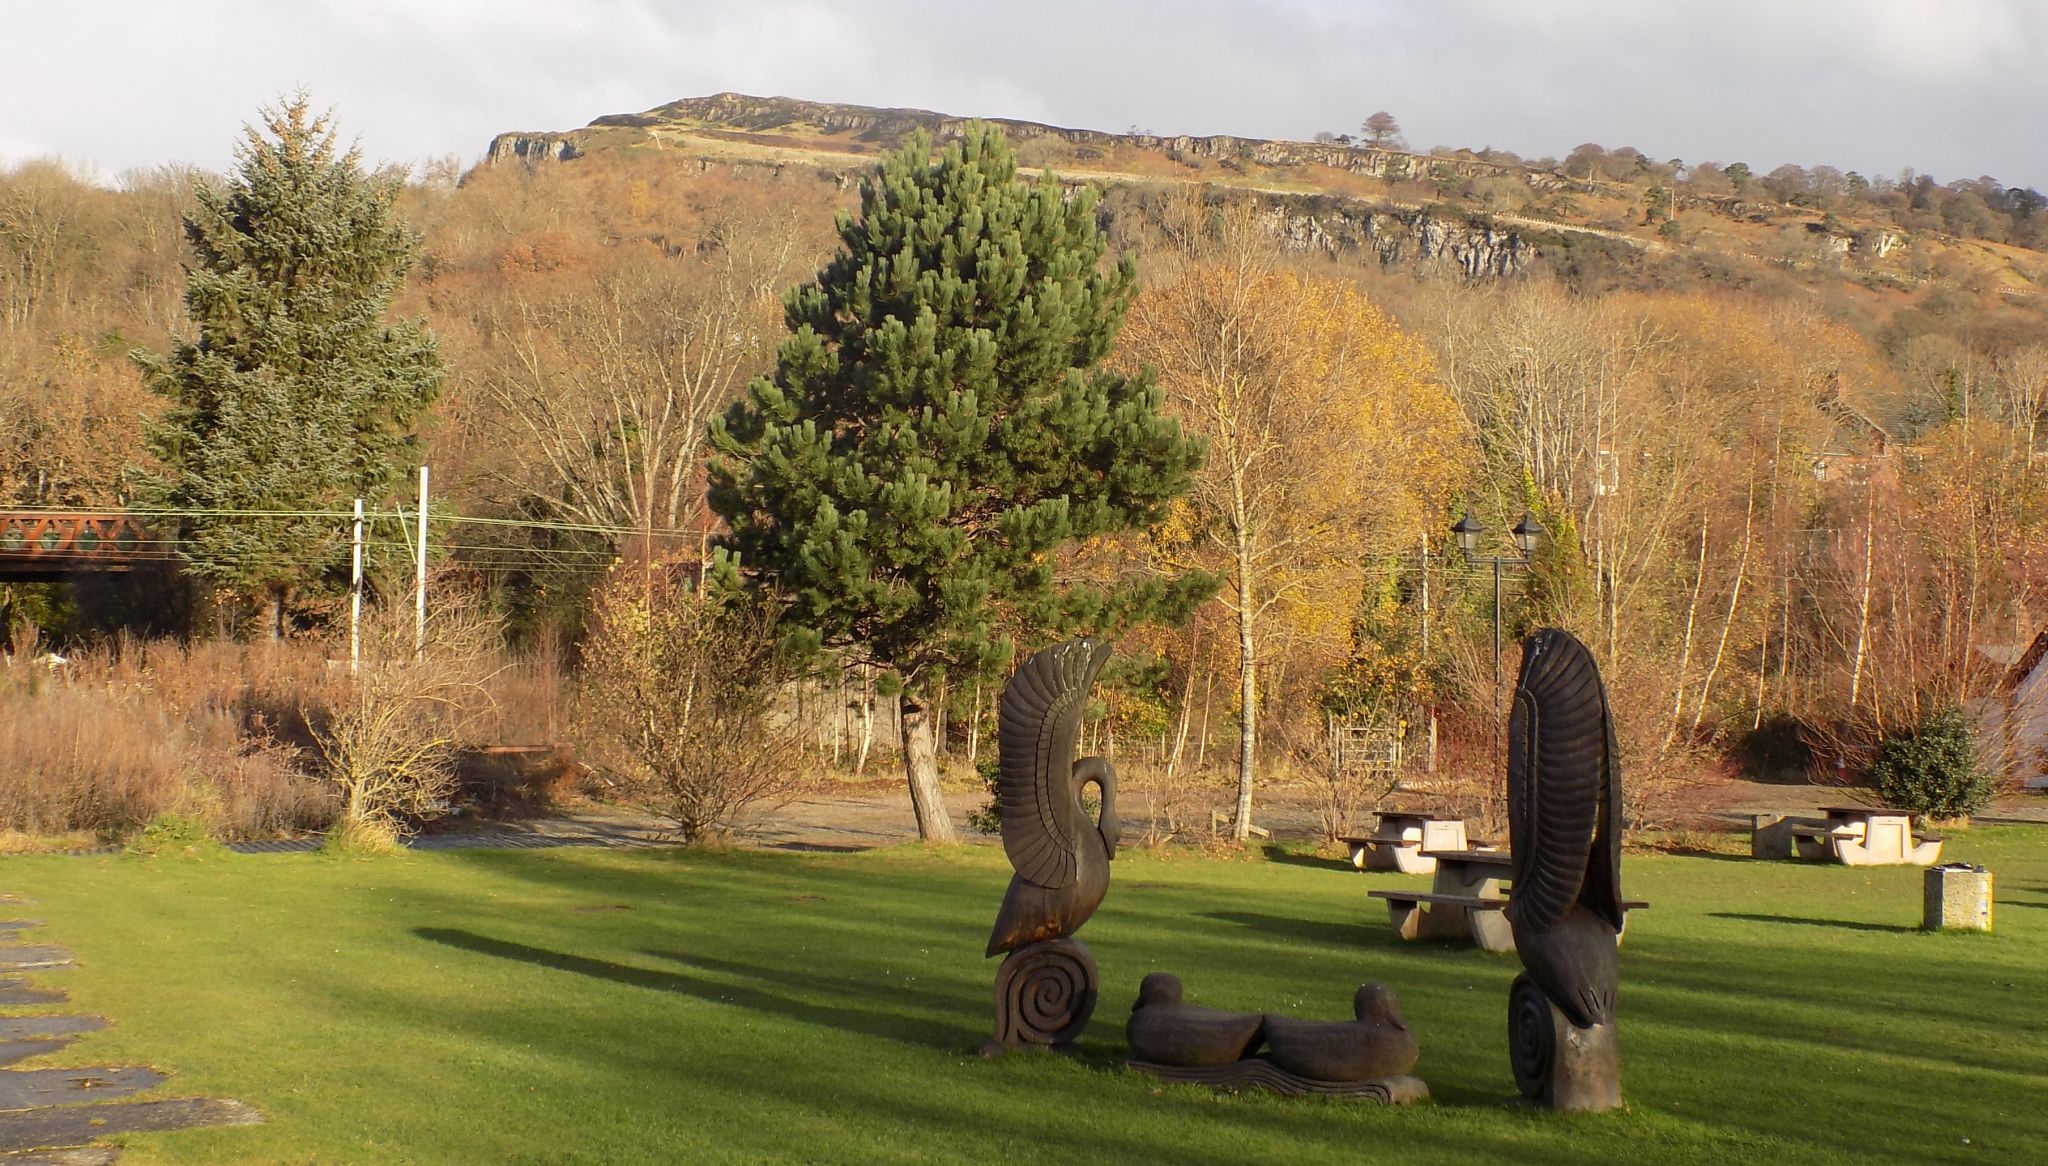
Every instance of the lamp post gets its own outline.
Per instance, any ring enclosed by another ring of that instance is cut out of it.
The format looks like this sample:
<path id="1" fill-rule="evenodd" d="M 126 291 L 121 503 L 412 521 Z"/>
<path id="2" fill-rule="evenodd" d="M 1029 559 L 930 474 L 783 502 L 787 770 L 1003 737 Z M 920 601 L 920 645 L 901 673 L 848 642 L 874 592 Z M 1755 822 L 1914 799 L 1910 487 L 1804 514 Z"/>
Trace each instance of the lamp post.
<path id="1" fill-rule="evenodd" d="M 1477 553 L 1480 536 L 1488 530 L 1469 511 L 1451 529 L 1460 551 L 1469 564 L 1491 566 L 1493 578 L 1493 662 L 1494 666 L 1493 713 L 1494 756 L 1501 757 L 1500 703 L 1502 676 L 1500 663 L 1501 641 L 1501 589 L 1502 567 L 1509 566 L 1528 569 L 1537 546 L 1547 532 L 1527 510 L 1509 533 L 1521 553 L 1508 556 L 1484 556 Z"/>

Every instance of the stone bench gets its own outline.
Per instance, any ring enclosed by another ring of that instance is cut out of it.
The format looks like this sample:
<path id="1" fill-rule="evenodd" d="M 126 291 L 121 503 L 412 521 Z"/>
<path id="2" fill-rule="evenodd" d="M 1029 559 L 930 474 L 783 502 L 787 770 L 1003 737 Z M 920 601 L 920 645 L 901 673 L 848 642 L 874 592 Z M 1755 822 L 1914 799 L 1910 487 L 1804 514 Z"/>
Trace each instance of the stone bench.
<path id="1" fill-rule="evenodd" d="M 1449 939 L 1468 939 L 1487 951 L 1506 952 L 1514 950 L 1512 933 L 1500 911 L 1507 905 L 1508 899 L 1432 892 L 1372 890 L 1368 896 L 1387 901 L 1394 932 L 1405 941 L 1426 938 Z"/>

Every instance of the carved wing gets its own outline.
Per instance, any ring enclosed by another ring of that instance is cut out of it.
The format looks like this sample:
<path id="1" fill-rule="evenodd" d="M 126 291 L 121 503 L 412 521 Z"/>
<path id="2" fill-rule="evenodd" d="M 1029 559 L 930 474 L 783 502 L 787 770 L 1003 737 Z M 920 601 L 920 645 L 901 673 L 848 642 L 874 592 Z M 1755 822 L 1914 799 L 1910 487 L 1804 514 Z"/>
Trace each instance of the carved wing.
<path id="1" fill-rule="evenodd" d="M 1525 640 L 1521 676 L 1516 689 L 1508 736 L 1508 789 L 1512 866 L 1511 916 L 1520 924 L 1540 930 L 1550 928 L 1576 900 L 1619 929 L 1622 921 L 1619 869 L 1621 794 L 1619 757 L 1604 687 L 1590 651 L 1568 632 L 1546 627 Z"/>
<path id="2" fill-rule="evenodd" d="M 998 800 L 1004 849 L 1019 876 L 1049 889 L 1069 886 L 1077 877 L 1079 839 L 1095 827 L 1082 813 L 1073 777 L 1074 754 L 1083 710 L 1094 681 L 1110 654 L 1109 644 L 1081 638 L 1035 652 L 1007 683 L 999 707 L 999 761 Z"/>

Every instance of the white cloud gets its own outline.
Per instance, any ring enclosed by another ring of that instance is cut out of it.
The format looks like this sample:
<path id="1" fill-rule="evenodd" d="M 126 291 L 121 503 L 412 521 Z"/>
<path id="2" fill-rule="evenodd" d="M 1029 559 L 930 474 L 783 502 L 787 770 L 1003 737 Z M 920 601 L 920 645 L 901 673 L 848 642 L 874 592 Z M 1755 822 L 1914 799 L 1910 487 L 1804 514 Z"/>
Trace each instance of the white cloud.
<path id="1" fill-rule="evenodd" d="M 2048 93 L 2048 4 L 2019 0 L 1453 0 L 1420 6 L 1391 0 L 1042 0 L 1031 8 L 956 0 L 872 0 L 858 7 L 807 0 L 327 0 L 116 0 L 89 5 L 21 4 L 6 19 L 15 52 L 0 75 L 0 159 L 56 152 L 114 169 L 177 160 L 224 167 L 239 127 L 261 104 L 302 85 L 338 110 L 340 122 L 374 160 L 477 155 L 497 131 L 572 128 L 596 116 L 724 90 L 1033 119 L 1099 128 L 1283 136 L 1352 129 L 1369 111 L 1392 109 L 1417 144 L 1492 145 L 1540 156 L 1592 140 L 1667 156 L 1831 164 L 1883 173 L 1908 164 L 1943 177 L 1989 173 L 2048 186 L 2048 142 L 2008 111 L 2039 109 Z"/>

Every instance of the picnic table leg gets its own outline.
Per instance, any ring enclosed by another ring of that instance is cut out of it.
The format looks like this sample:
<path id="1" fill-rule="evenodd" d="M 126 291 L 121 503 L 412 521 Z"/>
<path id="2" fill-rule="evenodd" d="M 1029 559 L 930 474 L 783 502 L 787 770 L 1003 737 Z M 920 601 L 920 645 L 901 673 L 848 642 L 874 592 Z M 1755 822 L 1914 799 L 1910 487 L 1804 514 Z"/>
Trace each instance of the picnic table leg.
<path id="1" fill-rule="evenodd" d="M 1772 813 L 1753 814 L 1752 845 L 1752 857 L 1762 859 L 1790 859 L 1797 853 L 1796 841 L 1791 832 L 1796 823 L 1784 815 Z"/>
<path id="2" fill-rule="evenodd" d="M 1470 935 L 1475 945 L 1486 951 L 1498 953 L 1508 953 L 1516 950 L 1512 929 L 1503 910 L 1468 910 Z"/>
<path id="3" fill-rule="evenodd" d="M 1474 913 L 1465 908 L 1443 904 L 1432 904 L 1422 914 L 1417 933 L 1422 937 L 1436 939 L 1465 939 L 1471 936 L 1470 916 Z"/>
<path id="4" fill-rule="evenodd" d="M 1836 828 L 1831 841 L 1835 859 L 1845 865 L 1856 866 L 1880 865 L 1883 861 L 1882 856 L 1869 846 L 1866 828 L 1859 822 Z"/>
<path id="5" fill-rule="evenodd" d="M 1418 903 L 1398 900 L 1388 900 L 1390 922 L 1393 929 L 1399 938 L 1411 941 L 1420 938 L 1423 914 Z"/>
<path id="6" fill-rule="evenodd" d="M 1832 839 L 1807 837 L 1795 837 L 1797 857 L 1807 860 L 1835 860 L 1839 857 Z"/>

